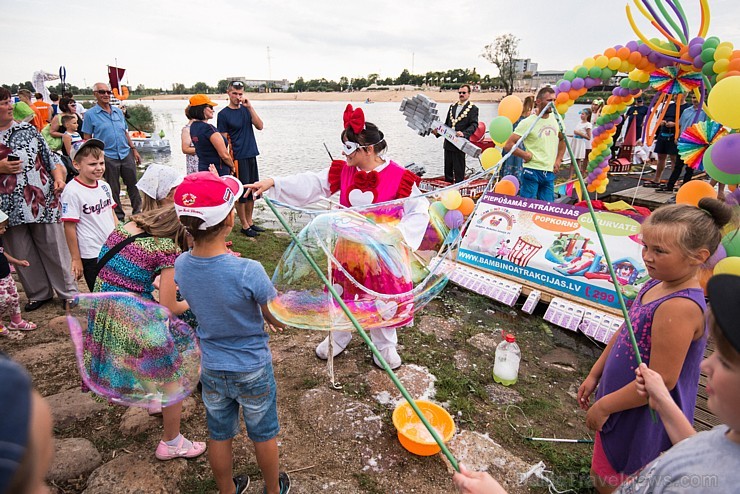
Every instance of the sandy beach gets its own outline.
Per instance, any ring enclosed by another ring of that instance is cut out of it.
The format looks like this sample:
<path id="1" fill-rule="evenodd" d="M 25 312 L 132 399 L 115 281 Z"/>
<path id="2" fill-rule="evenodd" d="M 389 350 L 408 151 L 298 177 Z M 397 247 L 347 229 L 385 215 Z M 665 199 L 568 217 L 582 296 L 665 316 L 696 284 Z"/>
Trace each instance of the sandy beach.
<path id="1" fill-rule="evenodd" d="M 457 91 L 365 91 L 343 92 L 313 92 L 291 93 L 285 92 L 263 93 L 246 93 L 245 96 L 251 100 L 270 101 L 334 101 L 363 102 L 368 99 L 372 102 L 399 102 L 408 97 L 412 97 L 420 93 L 424 94 L 435 101 L 441 103 L 449 103 L 458 101 Z M 471 101 L 490 103 L 499 101 L 505 96 L 505 92 L 474 92 L 471 96 Z M 148 96 L 140 100 L 187 100 L 192 95 L 166 95 Z M 227 96 L 223 94 L 210 96 L 216 100 L 226 100 Z M 532 93 L 514 93 L 523 98 Z"/>

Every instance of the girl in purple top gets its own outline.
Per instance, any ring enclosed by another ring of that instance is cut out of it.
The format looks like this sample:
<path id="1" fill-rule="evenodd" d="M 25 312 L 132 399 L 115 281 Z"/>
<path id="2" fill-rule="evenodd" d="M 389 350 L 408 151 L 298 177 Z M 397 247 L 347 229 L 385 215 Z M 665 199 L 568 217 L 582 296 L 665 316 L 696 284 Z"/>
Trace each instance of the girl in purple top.
<path id="1" fill-rule="evenodd" d="M 704 312 L 706 308 L 704 294 L 697 277 L 698 270 L 716 250 L 721 240 L 721 228 L 732 220 L 732 209 L 715 199 L 702 199 L 697 207 L 682 204 L 662 207 L 645 220 L 642 226 L 643 260 L 652 279 L 643 287 L 631 308 L 629 314 L 642 359 L 651 369 L 661 374 L 672 396 L 689 421 L 693 419 L 701 363 L 706 343 L 706 334 Z M 638 395 L 634 381 L 637 363 L 625 324 L 620 331 L 615 334 L 579 389 L 577 398 L 582 409 L 587 410 L 586 423 L 596 434 L 591 472 L 595 487 L 600 492 L 611 492 L 631 474 L 650 462 L 672 445 L 662 423 L 653 423 L 645 397 Z M 596 401 L 591 407 L 588 399 L 598 386 Z"/>

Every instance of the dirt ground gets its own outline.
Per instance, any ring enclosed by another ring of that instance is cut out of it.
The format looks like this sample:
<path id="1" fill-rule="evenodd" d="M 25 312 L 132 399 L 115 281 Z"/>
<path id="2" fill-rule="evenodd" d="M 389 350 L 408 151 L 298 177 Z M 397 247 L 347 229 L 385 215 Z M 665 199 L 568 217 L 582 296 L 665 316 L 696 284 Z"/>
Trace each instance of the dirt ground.
<path id="1" fill-rule="evenodd" d="M 546 492 L 543 482 L 519 486 L 516 480 L 531 466 L 543 460 L 558 488 L 587 492 L 591 445 L 532 442 L 525 437 L 590 438 L 582 413 L 576 405 L 574 392 L 600 351 L 591 341 L 542 321 L 541 312 L 532 316 L 451 285 L 416 316 L 416 326 L 399 332 L 400 352 L 405 364 L 397 373 L 415 398 L 426 397 L 443 405 L 454 416 L 458 434 L 448 445 L 459 462 L 489 470 L 513 492 Z M 325 335 L 303 330 L 290 329 L 271 337 L 281 428 L 279 439 L 281 468 L 291 472 L 294 493 L 453 493 L 450 466 L 441 454 L 428 457 L 415 456 L 401 447 L 390 417 L 400 397 L 387 376 L 372 364 L 371 353 L 357 335 L 346 352 L 334 360 L 335 374 L 342 388 L 331 389 L 325 363 L 316 357 L 313 350 Z M 61 307 L 56 301 L 26 316 L 40 326 L 20 341 L 0 340 L 1 349 L 27 366 L 41 395 L 48 396 L 79 387 L 79 375 Z M 126 408 L 111 404 L 95 414 L 55 428 L 56 438 L 85 438 L 92 442 L 105 464 L 125 453 L 151 465 L 155 473 L 164 469 L 152 455 L 161 435 L 161 419 L 143 432 L 122 433 L 121 424 Z M 491 373 L 495 346 L 501 339 L 501 329 L 515 333 L 523 354 L 518 383 L 508 389 L 493 382 Z M 174 491 L 187 493 L 216 492 L 205 454 L 196 460 L 179 461 Z M 254 482 L 248 492 L 261 492 L 262 483 L 251 445 L 243 431 L 235 441 L 235 472 L 249 474 Z M 182 432 L 190 439 L 207 440 L 204 408 L 196 392 L 194 406 L 183 419 Z M 54 481 L 53 486 L 59 493 L 103 492 L 88 486 L 88 474 Z M 136 489 L 121 481 L 111 492 L 164 492 L 168 490 Z M 236 243 L 235 248 L 250 256 L 250 243 Z M 131 462 L 128 468 L 133 469 L 140 463 Z"/>

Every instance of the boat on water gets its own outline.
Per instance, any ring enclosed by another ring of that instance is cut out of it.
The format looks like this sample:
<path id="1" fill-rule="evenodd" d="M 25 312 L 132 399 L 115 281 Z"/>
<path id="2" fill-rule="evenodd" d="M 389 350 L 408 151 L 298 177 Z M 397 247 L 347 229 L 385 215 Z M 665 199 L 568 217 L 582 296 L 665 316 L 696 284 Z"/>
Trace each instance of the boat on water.
<path id="1" fill-rule="evenodd" d="M 165 153 L 171 153 L 170 143 L 168 139 L 159 137 L 155 134 L 147 133 L 139 131 L 129 132 L 131 140 L 138 152 Z"/>

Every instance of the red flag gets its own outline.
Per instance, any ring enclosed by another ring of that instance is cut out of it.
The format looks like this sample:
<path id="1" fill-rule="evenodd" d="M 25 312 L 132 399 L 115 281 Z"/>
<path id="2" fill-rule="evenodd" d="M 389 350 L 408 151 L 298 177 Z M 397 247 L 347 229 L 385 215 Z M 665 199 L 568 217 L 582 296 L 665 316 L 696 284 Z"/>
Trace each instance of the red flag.
<path id="1" fill-rule="evenodd" d="M 637 139 L 636 132 L 636 118 L 630 118 L 630 124 L 628 128 L 625 136 L 622 145 L 627 146 L 635 146 L 636 140 Z"/>
<path id="2" fill-rule="evenodd" d="M 114 88 L 120 92 L 120 85 L 124 75 L 126 69 L 110 66 L 108 66 L 108 71 L 109 83 L 112 91 Z"/>

